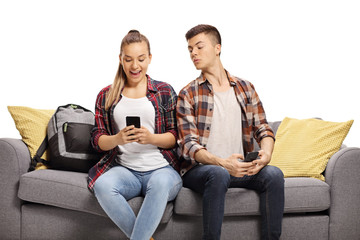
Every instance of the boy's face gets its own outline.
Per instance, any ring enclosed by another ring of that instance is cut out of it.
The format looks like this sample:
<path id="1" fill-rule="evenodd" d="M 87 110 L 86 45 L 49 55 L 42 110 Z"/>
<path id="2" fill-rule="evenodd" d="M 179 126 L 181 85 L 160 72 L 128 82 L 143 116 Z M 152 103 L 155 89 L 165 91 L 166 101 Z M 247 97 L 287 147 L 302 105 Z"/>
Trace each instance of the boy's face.
<path id="1" fill-rule="evenodd" d="M 188 48 L 190 55 L 190 57 L 194 64 L 197 70 L 205 70 L 209 68 L 215 64 L 217 59 L 219 56 L 221 49 L 221 48 L 220 44 L 215 44 L 212 40 L 210 34 L 201 33 L 188 40 Z"/>

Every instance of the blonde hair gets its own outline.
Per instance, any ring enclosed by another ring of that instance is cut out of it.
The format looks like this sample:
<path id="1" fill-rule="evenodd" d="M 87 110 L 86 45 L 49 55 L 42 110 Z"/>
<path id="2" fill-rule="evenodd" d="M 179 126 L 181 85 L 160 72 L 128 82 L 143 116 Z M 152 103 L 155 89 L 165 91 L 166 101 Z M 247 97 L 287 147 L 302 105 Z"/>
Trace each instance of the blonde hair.
<path id="1" fill-rule="evenodd" d="M 119 61 L 119 66 L 112 85 L 111 86 L 109 91 L 106 96 L 105 107 L 105 109 L 107 112 L 114 103 L 119 101 L 121 92 L 125 84 L 125 82 L 127 78 L 122 66 L 120 62 Z M 146 42 L 146 43 L 148 47 L 148 51 L 149 55 L 151 54 L 150 49 L 150 45 L 148 39 L 138 31 L 136 30 L 130 30 L 126 36 L 123 39 L 120 46 L 120 55 L 122 55 L 123 49 L 124 46 L 133 43 Z"/>

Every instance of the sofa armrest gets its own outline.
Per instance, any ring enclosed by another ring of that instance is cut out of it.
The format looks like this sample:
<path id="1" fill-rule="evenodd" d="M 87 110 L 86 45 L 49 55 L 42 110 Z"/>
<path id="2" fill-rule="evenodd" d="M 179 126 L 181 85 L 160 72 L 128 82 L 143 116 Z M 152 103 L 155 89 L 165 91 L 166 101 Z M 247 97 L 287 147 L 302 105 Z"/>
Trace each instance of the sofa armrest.
<path id="1" fill-rule="evenodd" d="M 0 198 L 0 239 L 20 239 L 21 227 L 21 207 L 22 201 L 18 198 L 19 180 L 21 175 L 28 171 L 30 160 L 30 154 L 28 149 L 24 142 L 20 139 L 0 138 L 0 187 L 1 191 Z"/>
<path id="2" fill-rule="evenodd" d="M 326 182 L 330 185 L 331 201 L 331 205 L 329 211 L 330 222 L 329 229 L 329 239 L 357 239 L 360 235 L 360 176 L 360 148 L 348 147 L 340 150 L 331 157 L 326 168 L 325 175 Z"/>

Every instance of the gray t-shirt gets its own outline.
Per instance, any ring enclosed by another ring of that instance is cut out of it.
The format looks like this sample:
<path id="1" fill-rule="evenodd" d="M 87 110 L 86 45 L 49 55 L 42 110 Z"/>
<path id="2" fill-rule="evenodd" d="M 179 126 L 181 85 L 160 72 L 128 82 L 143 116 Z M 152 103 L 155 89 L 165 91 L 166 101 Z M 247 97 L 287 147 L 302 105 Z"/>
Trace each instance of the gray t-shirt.
<path id="1" fill-rule="evenodd" d="M 243 154 L 242 134 L 241 113 L 241 109 L 240 105 L 237 100 L 233 87 L 229 87 L 231 88 L 227 91 L 223 92 L 214 92 L 214 107 L 213 116 L 211 124 L 210 133 L 209 139 L 207 145 L 207 150 L 211 153 L 219 157 L 223 158 L 227 158 L 231 155 L 235 153 Z"/>

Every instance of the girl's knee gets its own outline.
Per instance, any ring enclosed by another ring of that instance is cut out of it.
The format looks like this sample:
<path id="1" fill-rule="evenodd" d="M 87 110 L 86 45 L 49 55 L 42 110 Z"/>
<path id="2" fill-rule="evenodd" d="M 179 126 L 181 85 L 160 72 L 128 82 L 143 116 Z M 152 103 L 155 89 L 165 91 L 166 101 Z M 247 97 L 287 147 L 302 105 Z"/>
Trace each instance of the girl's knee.
<path id="1" fill-rule="evenodd" d="M 163 199 L 166 199 L 166 201 L 170 201 L 174 199 L 176 197 L 182 186 L 182 181 L 179 175 L 179 178 L 168 176 L 170 175 L 159 174 L 159 175 L 152 177 L 152 178 L 148 183 L 146 190 L 146 195 L 150 194 L 151 195 L 162 196 Z"/>
<path id="2" fill-rule="evenodd" d="M 97 196 L 105 194 L 109 192 L 109 190 L 108 189 L 111 184 L 111 182 L 106 180 L 108 179 L 105 177 L 100 176 L 96 181 L 93 188 L 95 196 Z"/>
<path id="3" fill-rule="evenodd" d="M 178 173 L 174 171 L 175 172 L 164 172 L 156 174 L 153 175 L 149 181 L 148 186 L 153 187 L 155 187 L 161 189 L 171 189 L 175 186 L 181 184 L 182 186 L 182 180 Z"/>

